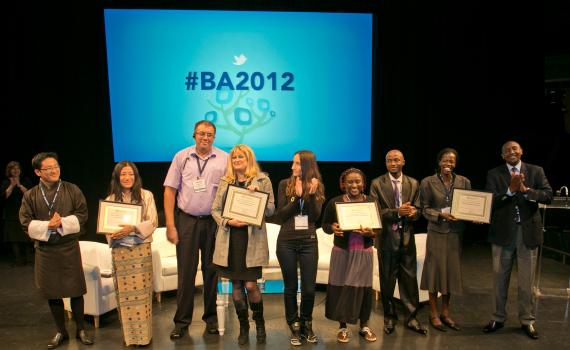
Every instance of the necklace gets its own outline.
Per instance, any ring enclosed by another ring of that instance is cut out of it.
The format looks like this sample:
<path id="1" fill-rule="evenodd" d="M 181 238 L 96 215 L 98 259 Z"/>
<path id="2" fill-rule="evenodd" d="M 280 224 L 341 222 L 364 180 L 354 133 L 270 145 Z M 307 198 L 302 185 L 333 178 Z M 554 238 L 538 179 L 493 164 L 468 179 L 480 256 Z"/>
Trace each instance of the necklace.
<path id="1" fill-rule="evenodd" d="M 353 202 L 350 198 L 348 194 L 344 194 L 345 202 Z M 366 199 L 366 195 L 361 193 L 360 195 L 361 199 L 356 201 L 364 201 Z"/>

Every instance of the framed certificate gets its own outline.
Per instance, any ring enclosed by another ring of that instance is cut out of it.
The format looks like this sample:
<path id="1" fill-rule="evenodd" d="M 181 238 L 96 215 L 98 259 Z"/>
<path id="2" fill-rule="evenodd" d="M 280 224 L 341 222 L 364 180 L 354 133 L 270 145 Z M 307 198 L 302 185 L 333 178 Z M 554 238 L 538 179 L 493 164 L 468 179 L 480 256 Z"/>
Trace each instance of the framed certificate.
<path id="1" fill-rule="evenodd" d="M 492 205 L 493 197 L 493 193 L 461 189 L 454 189 L 451 210 L 451 215 L 458 219 L 486 223 L 490 223 Z"/>
<path id="2" fill-rule="evenodd" d="M 360 229 L 361 225 L 364 228 L 379 229 L 382 227 L 379 213 L 376 201 L 370 202 L 341 202 L 335 203 L 338 223 L 341 230 L 346 231 Z"/>
<path id="3" fill-rule="evenodd" d="M 230 219 L 237 219 L 252 225 L 261 226 L 263 219 L 269 196 L 268 193 L 260 191 L 253 191 L 234 185 L 228 185 L 226 198 L 222 212 L 222 217 Z"/>
<path id="4" fill-rule="evenodd" d="M 106 234 L 115 232 L 121 229 L 121 224 L 135 225 L 141 223 L 142 213 L 142 205 L 101 200 L 99 203 L 99 208 L 97 226 L 97 233 Z"/>

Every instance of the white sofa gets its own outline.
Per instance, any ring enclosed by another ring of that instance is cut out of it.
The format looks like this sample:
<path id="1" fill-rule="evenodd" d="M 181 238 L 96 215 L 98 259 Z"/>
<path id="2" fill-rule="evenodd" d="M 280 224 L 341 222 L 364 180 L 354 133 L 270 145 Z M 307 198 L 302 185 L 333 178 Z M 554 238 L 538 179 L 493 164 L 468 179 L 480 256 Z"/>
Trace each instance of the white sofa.
<path id="1" fill-rule="evenodd" d="M 319 255 L 316 282 L 319 284 L 328 284 L 328 275 L 331 251 L 333 246 L 333 235 L 327 235 L 321 228 L 317 229 L 318 249 Z M 270 280 L 282 279 L 281 269 L 276 254 L 276 248 L 278 233 L 279 235 L 280 225 L 269 223 L 266 224 L 267 229 L 269 252 L 269 264 L 263 268 L 263 279 Z"/>
<path id="2" fill-rule="evenodd" d="M 107 244 L 90 241 L 79 241 L 82 261 L 87 288 L 87 292 L 84 296 L 84 314 L 93 316 L 95 328 L 99 328 L 99 316 L 118 307 L 115 292 L 115 288 L 112 276 L 112 261 L 111 250 Z M 71 308 L 69 298 L 64 298 L 64 306 L 67 311 L 71 313 Z"/>
<path id="3" fill-rule="evenodd" d="M 276 247 L 280 226 L 272 223 L 266 223 L 269 252 L 269 260 L 268 265 L 263 267 L 262 276 L 264 280 L 278 280 L 282 279 L 281 269 L 276 254 Z M 319 255 L 316 282 L 319 284 L 327 284 L 329 270 L 330 256 L 333 245 L 333 235 L 327 235 L 320 227 L 317 231 L 317 236 L 319 247 Z M 221 336 L 225 331 L 225 310 L 229 303 L 229 295 L 219 290 L 217 301 L 218 329 Z M 222 289 L 228 288 L 226 280 L 222 280 Z"/>
<path id="4" fill-rule="evenodd" d="M 158 227 L 153 234 L 153 241 L 151 245 L 153 266 L 153 288 L 158 302 L 161 302 L 161 293 L 165 291 L 176 290 L 178 286 L 178 276 L 176 254 L 176 246 L 168 241 L 166 237 L 166 227 Z M 197 287 L 203 285 L 200 257 L 199 258 L 198 268 L 195 282 Z"/>
<path id="5" fill-rule="evenodd" d="M 331 252 L 334 245 L 334 236 L 326 234 L 320 227 L 317 232 L 319 258 L 318 261 L 317 276 L 316 280 L 317 284 L 328 284 L 328 279 L 329 267 Z M 276 244 L 280 226 L 275 224 L 268 223 L 267 227 L 269 250 L 270 254 L 268 266 L 263 268 L 263 278 L 269 280 L 282 278 L 280 269 L 276 254 Z M 425 249 L 427 234 L 425 233 L 415 234 L 415 238 L 417 254 L 417 278 L 419 287 L 425 256 Z M 380 291 L 379 271 L 377 250 L 373 248 L 374 252 L 373 267 L 373 288 L 376 292 Z M 419 295 L 420 303 L 429 300 L 428 292 L 420 290 Z M 394 296 L 399 299 L 399 294 L 398 283 L 396 286 Z"/>

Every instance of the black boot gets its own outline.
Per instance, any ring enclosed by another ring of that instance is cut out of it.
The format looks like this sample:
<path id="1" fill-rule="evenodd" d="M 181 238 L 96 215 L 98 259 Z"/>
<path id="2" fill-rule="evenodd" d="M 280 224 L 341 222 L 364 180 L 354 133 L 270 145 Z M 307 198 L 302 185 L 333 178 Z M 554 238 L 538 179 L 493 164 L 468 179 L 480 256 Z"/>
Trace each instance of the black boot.
<path id="1" fill-rule="evenodd" d="M 250 306 L 253 313 L 252 317 L 256 324 L 256 335 L 258 344 L 264 344 L 266 341 L 266 336 L 265 323 L 263 315 L 263 300 L 259 300 L 261 301 L 257 303 L 250 302 Z"/>
<path id="2" fill-rule="evenodd" d="M 240 327 L 240 332 L 238 338 L 238 344 L 241 345 L 247 344 L 249 340 L 249 331 L 248 308 L 247 301 L 243 299 L 238 301 L 234 300 L 234 304 L 237 316 L 239 321 Z"/>

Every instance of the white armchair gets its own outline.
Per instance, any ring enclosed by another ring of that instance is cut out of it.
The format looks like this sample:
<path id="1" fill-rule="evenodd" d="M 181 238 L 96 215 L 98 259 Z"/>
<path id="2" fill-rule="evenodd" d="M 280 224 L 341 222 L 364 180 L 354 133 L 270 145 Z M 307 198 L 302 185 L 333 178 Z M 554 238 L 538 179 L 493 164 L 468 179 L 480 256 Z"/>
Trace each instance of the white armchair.
<path id="1" fill-rule="evenodd" d="M 84 296 L 84 314 L 93 316 L 95 328 L 99 328 L 99 316 L 118 307 L 115 292 L 115 288 L 112 276 L 112 261 L 111 250 L 107 244 L 89 241 L 79 241 L 80 246 L 82 262 L 87 289 L 87 293 Z M 71 308 L 69 298 L 64 298 L 64 306 L 66 310 L 70 312 Z"/>
<path id="2" fill-rule="evenodd" d="M 178 277 L 176 253 L 176 246 L 168 241 L 166 237 L 166 227 L 158 227 L 153 234 L 153 241 L 151 245 L 153 266 L 153 288 L 158 302 L 161 302 L 161 293 L 165 291 L 176 290 L 178 286 Z M 197 286 L 203 285 L 203 281 L 201 269 L 201 263 L 199 258 L 198 268 L 195 282 Z"/>

